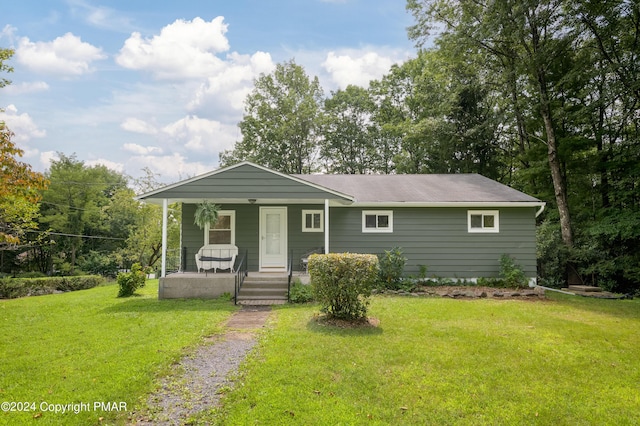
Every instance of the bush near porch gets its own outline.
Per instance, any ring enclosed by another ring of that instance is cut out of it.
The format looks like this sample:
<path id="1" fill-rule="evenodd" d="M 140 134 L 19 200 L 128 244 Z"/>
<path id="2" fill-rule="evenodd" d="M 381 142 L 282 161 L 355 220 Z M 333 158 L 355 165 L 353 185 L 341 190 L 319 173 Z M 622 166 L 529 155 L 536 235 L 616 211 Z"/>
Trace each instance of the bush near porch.
<path id="1" fill-rule="evenodd" d="M 322 311 L 335 318 L 350 320 L 365 318 L 371 293 L 378 279 L 378 259 L 376 255 L 347 253 L 331 253 L 329 254 L 314 254 L 309 257 L 308 268 L 315 298 L 321 305 Z"/>

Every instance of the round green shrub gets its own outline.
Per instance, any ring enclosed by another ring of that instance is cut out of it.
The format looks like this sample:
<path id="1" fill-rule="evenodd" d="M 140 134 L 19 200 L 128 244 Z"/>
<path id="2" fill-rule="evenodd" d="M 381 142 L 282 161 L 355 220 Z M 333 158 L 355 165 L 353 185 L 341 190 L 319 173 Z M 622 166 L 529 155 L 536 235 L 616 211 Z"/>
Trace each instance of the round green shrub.
<path id="1" fill-rule="evenodd" d="M 367 254 L 340 253 L 331 253 L 329 254 L 315 254 L 309 257 L 308 267 L 315 299 L 321 304 L 322 311 L 335 318 L 350 320 L 354 320 L 366 317 L 369 298 L 378 278 L 378 256 Z"/>

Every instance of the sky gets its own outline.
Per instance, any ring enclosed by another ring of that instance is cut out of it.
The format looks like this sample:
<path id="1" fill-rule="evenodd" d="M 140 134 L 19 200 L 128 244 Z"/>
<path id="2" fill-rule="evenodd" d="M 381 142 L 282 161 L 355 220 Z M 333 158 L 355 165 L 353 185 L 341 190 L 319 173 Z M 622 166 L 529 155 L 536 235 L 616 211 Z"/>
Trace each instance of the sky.
<path id="1" fill-rule="evenodd" d="M 13 73 L 0 75 L 11 80 L 12 84 L 0 90 L 0 117 L 15 134 L 13 140 L 25 153 L 21 160 L 44 173 L 60 153 L 74 156 L 89 166 L 101 164 L 133 178 L 142 176 L 145 168 L 150 169 L 161 183 L 171 183 L 213 170 L 219 166 L 219 152 L 233 147 L 242 137 L 238 125 L 243 116 L 244 99 L 251 92 L 255 78 L 274 71 L 276 64 L 291 60 L 304 67 L 308 75 L 318 77 L 326 95 L 352 84 L 367 87 L 370 80 L 381 78 L 391 67 L 417 55 L 405 29 L 413 23 L 403 0 L 186 0 L 179 1 L 143 0 L 116 1 L 72 0 L 21 0 L 3 3 L 0 21 L 0 47 L 15 49 L 15 54 L 7 64 L 15 68 Z"/>

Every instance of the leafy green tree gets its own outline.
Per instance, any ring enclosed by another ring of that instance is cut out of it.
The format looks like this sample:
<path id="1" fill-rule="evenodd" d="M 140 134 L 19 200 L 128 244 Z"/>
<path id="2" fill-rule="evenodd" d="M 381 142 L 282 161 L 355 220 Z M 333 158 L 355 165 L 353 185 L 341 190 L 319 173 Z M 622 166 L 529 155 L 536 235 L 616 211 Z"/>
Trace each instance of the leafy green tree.
<path id="1" fill-rule="evenodd" d="M 255 82 L 254 88 L 245 101 L 245 114 L 239 125 L 243 137 L 242 141 L 237 142 L 233 150 L 221 153 L 220 160 L 222 165 L 229 165 L 244 160 L 249 160 L 278 171 L 286 173 L 309 173 L 315 169 L 318 152 L 318 133 L 321 122 L 323 92 L 317 77 L 310 79 L 303 68 L 292 60 L 277 65 L 275 71 L 269 75 L 262 74 Z"/>
<path id="2" fill-rule="evenodd" d="M 40 197 L 39 191 L 46 188 L 48 182 L 42 174 L 32 171 L 31 166 L 18 160 L 23 153 L 11 140 L 12 133 L 6 126 L 4 122 L 0 122 L 0 182 L 2 182 L 0 186 L 0 250 L 15 249 L 25 237 L 25 232 L 36 229 Z"/>
<path id="3" fill-rule="evenodd" d="M 25 238 L 25 232 L 37 228 L 36 218 L 38 214 L 40 195 L 39 191 L 45 188 L 48 183 L 42 174 L 32 171 L 31 166 L 17 159 L 25 153 L 12 142 L 13 134 L 4 122 L 0 121 L 0 250 L 15 249 Z M 0 72 L 13 72 L 13 68 L 6 62 L 13 56 L 14 51 L 10 49 L 0 49 Z M 7 78 L 0 78 L 0 88 L 7 86 L 11 83 Z"/>
<path id="4" fill-rule="evenodd" d="M 87 167 L 83 162 L 76 159 L 75 155 L 69 156 L 59 153 L 59 159 L 54 161 L 46 175 L 51 183 L 47 191 L 43 191 L 40 224 L 43 231 L 50 231 L 52 240 L 55 244 L 59 263 L 68 265 L 70 274 L 74 272 L 81 250 L 113 251 L 124 242 L 126 230 L 112 229 L 107 212 L 111 200 L 118 191 L 126 188 L 127 182 L 124 176 L 103 166 Z"/>
<path id="5" fill-rule="evenodd" d="M 362 174 L 378 171 L 381 160 L 373 140 L 377 134 L 376 124 L 372 120 L 375 109 L 375 105 L 368 91 L 360 87 L 350 85 L 345 89 L 334 92 L 331 97 L 325 100 L 324 113 L 323 140 L 321 150 L 322 161 L 327 171 L 331 173 Z"/>

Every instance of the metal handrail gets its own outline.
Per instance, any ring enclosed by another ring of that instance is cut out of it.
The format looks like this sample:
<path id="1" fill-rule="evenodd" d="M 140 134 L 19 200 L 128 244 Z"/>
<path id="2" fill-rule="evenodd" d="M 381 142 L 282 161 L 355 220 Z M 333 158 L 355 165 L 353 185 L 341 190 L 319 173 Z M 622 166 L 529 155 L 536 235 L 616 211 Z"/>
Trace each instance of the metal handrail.
<path id="1" fill-rule="evenodd" d="M 240 260 L 236 271 L 235 280 L 235 285 L 234 304 L 237 304 L 238 300 L 238 296 L 244 280 L 248 274 L 248 250 L 245 250 L 244 256 Z"/>
<path id="2" fill-rule="evenodd" d="M 287 302 L 290 302 L 290 293 L 291 285 L 293 260 L 293 250 L 291 250 L 290 253 L 288 261 L 288 283 L 287 298 Z"/>

